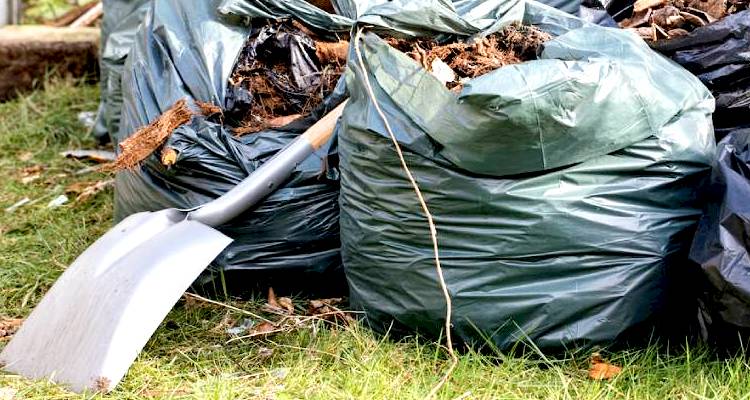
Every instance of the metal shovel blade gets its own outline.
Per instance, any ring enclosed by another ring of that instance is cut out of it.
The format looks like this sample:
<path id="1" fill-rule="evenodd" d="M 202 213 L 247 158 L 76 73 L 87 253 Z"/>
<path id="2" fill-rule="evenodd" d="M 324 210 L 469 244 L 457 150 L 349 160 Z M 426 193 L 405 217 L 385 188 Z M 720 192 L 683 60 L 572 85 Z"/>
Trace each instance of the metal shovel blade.
<path id="1" fill-rule="evenodd" d="M 218 231 L 199 222 L 185 220 L 185 212 L 169 209 L 164 211 L 139 213 L 126 218 L 98 240 L 71 264 L 30 315 L 0 355 L 0 361 L 6 370 L 30 378 L 47 378 L 81 392 L 87 389 L 104 392 L 111 390 L 123 377 L 151 336 L 183 293 L 206 267 L 232 240 Z"/>

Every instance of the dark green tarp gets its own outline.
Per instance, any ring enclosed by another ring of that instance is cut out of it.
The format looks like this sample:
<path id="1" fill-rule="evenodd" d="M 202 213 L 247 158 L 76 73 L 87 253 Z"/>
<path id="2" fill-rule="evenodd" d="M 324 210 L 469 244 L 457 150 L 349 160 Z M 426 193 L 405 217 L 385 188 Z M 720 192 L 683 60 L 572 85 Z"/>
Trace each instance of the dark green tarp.
<path id="1" fill-rule="evenodd" d="M 458 95 L 450 92 L 432 75 L 370 31 L 359 44 L 364 55 L 364 72 L 350 51 L 347 80 L 351 98 L 342 119 L 339 135 L 342 254 L 354 308 L 364 310 L 373 328 L 395 332 L 419 331 L 436 338 L 444 325 L 446 306 L 437 280 L 428 225 L 383 124 L 364 88 L 365 72 L 434 216 L 443 270 L 453 302 L 453 330 L 459 341 L 477 344 L 487 341 L 504 351 L 525 337 L 546 350 L 609 343 L 626 337 L 676 309 L 693 317 L 696 311 L 689 279 L 695 271 L 686 255 L 700 212 L 701 195 L 715 151 L 711 121 L 714 99 L 694 76 L 656 53 L 631 32 L 594 26 L 536 2 L 482 1 L 441 2 L 397 0 L 371 9 L 359 19 L 359 26 L 374 26 L 378 34 L 486 35 L 517 19 L 553 34 L 537 60 L 501 68 L 470 81 Z"/>

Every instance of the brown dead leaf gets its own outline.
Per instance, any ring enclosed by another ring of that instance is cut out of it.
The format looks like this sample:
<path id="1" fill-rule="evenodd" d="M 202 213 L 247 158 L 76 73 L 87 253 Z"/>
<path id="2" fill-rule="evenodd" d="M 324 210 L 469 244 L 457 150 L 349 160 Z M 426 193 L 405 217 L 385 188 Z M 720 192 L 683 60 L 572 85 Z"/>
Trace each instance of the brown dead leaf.
<path id="1" fill-rule="evenodd" d="M 343 298 L 331 298 L 327 299 L 309 300 L 308 307 L 308 314 L 314 316 L 318 316 L 327 321 L 331 322 L 342 321 L 346 324 L 354 322 L 356 321 L 349 313 L 338 308 L 337 306 L 343 302 Z"/>
<path id="2" fill-rule="evenodd" d="M 275 292 L 271 286 L 268 290 L 267 303 L 261 308 L 266 312 L 285 315 L 286 314 L 293 313 L 293 305 L 290 299 L 282 297 L 283 298 L 277 298 Z"/>
<path id="3" fill-rule="evenodd" d="M 107 180 L 103 180 L 91 182 L 77 182 L 68 186 L 65 191 L 69 194 L 77 194 L 76 202 L 81 202 L 85 201 L 114 184 L 114 179 L 109 179 Z"/>
<path id="4" fill-rule="evenodd" d="M 33 157 L 33 153 L 31 152 L 25 152 L 18 155 L 18 160 L 21 161 L 25 162 L 31 160 Z"/>
<path id="5" fill-rule="evenodd" d="M 650 9 L 637 13 L 634 13 L 632 17 L 622 20 L 619 24 L 621 28 L 634 28 L 648 23 L 654 10 Z"/>
<path id="6" fill-rule="evenodd" d="M 338 309 L 335 307 L 343 302 L 343 298 L 330 298 L 324 299 L 310 300 L 308 306 L 308 313 L 311 315 L 316 315 L 333 311 L 334 309 Z"/>
<path id="7" fill-rule="evenodd" d="M 10 338 L 14 334 L 15 334 L 20 327 L 24 319 L 8 318 L 2 318 L 0 321 L 0 340 L 4 340 Z"/>
<path id="8" fill-rule="evenodd" d="M 280 306 L 290 314 L 294 313 L 294 307 L 293 303 L 291 299 L 287 297 L 281 297 L 277 299 Z"/>
<path id="9" fill-rule="evenodd" d="M 250 332 L 250 336 L 264 336 L 275 332 L 279 329 L 270 322 L 265 321 L 252 328 Z"/>
<path id="10" fill-rule="evenodd" d="M 608 380 L 613 378 L 621 373 L 622 369 L 621 367 L 607 363 L 603 359 L 599 353 L 593 353 L 591 356 L 591 365 L 589 371 L 589 378 L 595 380 Z"/>
<path id="11" fill-rule="evenodd" d="M 268 291 L 267 300 L 267 304 L 273 307 L 281 309 L 281 307 L 278 302 L 276 297 L 275 292 L 272 287 L 269 287 Z"/>
<path id="12" fill-rule="evenodd" d="M 667 0 L 637 0 L 633 6 L 633 11 L 637 13 L 638 12 L 646 10 L 650 8 L 657 8 L 667 4 Z"/>
<path id="13" fill-rule="evenodd" d="M 43 165 L 35 165 L 27 167 L 21 169 L 20 171 L 22 176 L 29 176 L 37 174 L 42 172 L 45 168 Z"/>
<path id="14" fill-rule="evenodd" d="M 720 19 L 726 16 L 727 6 L 726 0 L 693 0 L 689 2 L 688 7 L 689 7 L 703 11 L 710 15 L 712 18 Z"/>

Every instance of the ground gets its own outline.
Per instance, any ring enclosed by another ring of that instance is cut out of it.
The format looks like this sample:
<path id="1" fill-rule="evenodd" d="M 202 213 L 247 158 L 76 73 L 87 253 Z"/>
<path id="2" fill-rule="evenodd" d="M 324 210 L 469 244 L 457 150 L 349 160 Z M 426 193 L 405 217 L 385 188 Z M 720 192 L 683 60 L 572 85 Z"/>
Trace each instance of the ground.
<path id="1" fill-rule="evenodd" d="M 362 324 L 333 328 L 320 325 L 277 335 L 227 343 L 226 322 L 245 318 L 239 313 L 222 306 L 183 300 L 169 314 L 116 390 L 103 398 L 118 399 L 158 398 L 211 399 L 284 399 L 301 398 L 324 399 L 422 399 L 438 381 L 447 364 L 445 352 L 437 345 L 416 337 L 398 341 L 374 335 Z M 69 82 L 49 84 L 46 89 L 0 106 L 0 317 L 24 318 L 67 265 L 112 224 L 112 189 L 108 189 L 87 200 L 75 201 L 75 193 L 69 193 L 70 202 L 58 208 L 47 208 L 47 203 L 76 182 L 94 182 L 110 178 L 101 173 L 74 174 L 89 164 L 60 157 L 59 151 L 95 146 L 76 118 L 78 112 L 96 109 L 98 89 Z M 622 373 L 607 382 L 588 379 L 590 352 L 577 352 L 560 359 L 550 359 L 539 354 L 523 357 L 465 352 L 439 399 L 484 399 L 557 398 L 586 399 L 622 398 L 637 399 L 750 399 L 750 367 L 744 356 L 720 359 L 707 348 L 668 350 L 652 347 L 615 353 L 601 352 L 607 360 L 622 367 Z M 45 381 L 32 381 L 0 372 L 0 400 L 7 400 L 13 392 L 16 399 L 85 399 L 101 397 L 94 394 L 76 395 Z M 7 214 L 4 209 L 26 197 L 40 200 Z M 242 309 L 258 311 L 259 303 L 223 300 Z"/>

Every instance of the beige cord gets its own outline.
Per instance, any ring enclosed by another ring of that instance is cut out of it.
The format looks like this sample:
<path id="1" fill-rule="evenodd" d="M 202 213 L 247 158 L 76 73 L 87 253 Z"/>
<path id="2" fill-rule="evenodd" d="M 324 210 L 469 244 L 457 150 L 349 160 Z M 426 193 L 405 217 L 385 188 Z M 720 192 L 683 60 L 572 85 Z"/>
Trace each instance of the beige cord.
<path id="1" fill-rule="evenodd" d="M 451 329 L 452 305 L 451 298 L 444 277 L 440 262 L 436 228 L 431 214 L 424 198 L 415 179 L 407 165 L 399 144 L 384 113 L 380 107 L 375 96 L 367 74 L 359 46 L 361 35 L 363 28 L 359 28 L 355 38 L 355 51 L 363 76 L 364 81 L 368 94 L 388 133 L 394 145 L 403 169 L 409 180 L 415 192 L 428 223 L 433 246 L 435 265 L 441 288 L 445 299 L 446 307 L 446 314 L 445 329 L 447 349 L 452 361 L 448 369 L 437 385 L 435 385 L 425 399 L 433 399 L 448 380 L 458 363 L 458 359 L 453 348 Z"/>

